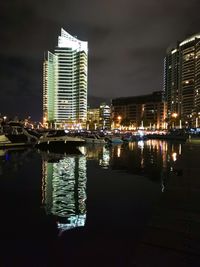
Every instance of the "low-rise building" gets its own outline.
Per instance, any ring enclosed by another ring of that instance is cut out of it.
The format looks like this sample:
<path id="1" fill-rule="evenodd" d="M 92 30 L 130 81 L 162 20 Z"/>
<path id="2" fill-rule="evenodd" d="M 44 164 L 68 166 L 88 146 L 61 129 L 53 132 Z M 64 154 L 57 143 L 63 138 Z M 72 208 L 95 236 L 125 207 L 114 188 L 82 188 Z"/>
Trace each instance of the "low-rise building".
<path id="1" fill-rule="evenodd" d="M 87 113 L 87 130 L 96 130 L 99 126 L 99 117 L 100 111 L 99 113 L 99 108 L 88 108 Z"/>
<path id="2" fill-rule="evenodd" d="M 126 97 L 117 98 L 112 100 L 112 114 L 113 128 L 120 128 L 122 127 L 130 129 L 144 128 L 155 129 L 161 129 L 166 128 L 165 118 L 166 108 L 165 102 L 163 100 L 162 91 L 156 91 L 151 94 L 138 96 Z"/>
<path id="3" fill-rule="evenodd" d="M 109 130 L 111 127 L 111 107 L 105 103 L 103 103 L 97 108 L 88 108 L 87 115 L 87 129 L 90 130 Z"/>
<path id="4" fill-rule="evenodd" d="M 99 110 L 100 112 L 100 118 L 99 125 L 100 129 L 107 130 L 109 130 L 111 127 L 111 107 L 105 103 L 102 103 L 100 106 Z"/>

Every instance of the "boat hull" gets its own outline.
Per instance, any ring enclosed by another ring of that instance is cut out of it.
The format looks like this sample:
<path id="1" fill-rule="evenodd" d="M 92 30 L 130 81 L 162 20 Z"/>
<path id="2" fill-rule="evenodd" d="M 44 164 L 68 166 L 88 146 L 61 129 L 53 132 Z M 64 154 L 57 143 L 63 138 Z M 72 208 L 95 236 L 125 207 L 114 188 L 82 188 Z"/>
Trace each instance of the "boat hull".
<path id="1" fill-rule="evenodd" d="M 31 146 L 32 144 L 33 143 L 28 143 L 26 137 L 25 139 L 23 135 L 23 137 L 19 135 L 20 136 L 15 135 L 17 136 L 0 135 L 0 148 L 2 149 L 10 147 L 16 147 Z"/>
<path id="2" fill-rule="evenodd" d="M 39 140 L 35 145 L 35 147 L 42 150 L 46 150 L 52 152 L 58 152 L 65 153 L 63 152 L 72 153 L 77 153 L 81 151 L 77 148 L 85 144 L 85 142 L 84 140 L 68 138 L 54 138 L 44 139 L 46 138 Z"/>
<path id="3" fill-rule="evenodd" d="M 97 139 L 85 138 L 85 142 L 88 144 L 106 144 L 107 142 L 103 139 Z"/>

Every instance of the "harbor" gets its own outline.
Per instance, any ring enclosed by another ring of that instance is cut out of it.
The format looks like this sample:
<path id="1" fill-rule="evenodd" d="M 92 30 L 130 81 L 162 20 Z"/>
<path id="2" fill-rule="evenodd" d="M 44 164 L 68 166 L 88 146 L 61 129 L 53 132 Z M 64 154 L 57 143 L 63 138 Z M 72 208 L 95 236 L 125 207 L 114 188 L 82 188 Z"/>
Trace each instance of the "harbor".
<path id="1" fill-rule="evenodd" d="M 80 146 L 84 144 L 111 144 L 109 145 L 136 141 L 155 140 L 162 140 L 181 141 L 185 142 L 189 140 L 190 142 L 194 140 L 196 143 L 200 139 L 199 128 L 195 130 L 180 129 L 160 130 L 150 130 L 140 129 L 132 131 L 122 130 L 118 129 L 112 130 L 99 130 L 93 131 L 87 130 L 57 129 L 53 129 L 43 128 L 39 129 L 27 128 L 24 124 L 17 122 L 13 122 L 11 121 L 1 126 L 0 131 L 0 148 L 13 147 L 20 147 L 27 146 L 39 148 L 45 150 L 59 150 L 59 149 L 63 151 L 68 150 L 71 148 Z"/>
<path id="2" fill-rule="evenodd" d="M 136 142 L 126 142 L 110 146 L 99 144 L 84 144 L 81 148 L 81 154 L 44 151 L 32 147 L 7 149 L 1 150 L 0 157 L 0 193 L 2 200 L 6 198 L 2 207 L 2 216 L 7 219 L 1 220 L 0 229 L 4 254 L 1 262 L 20 263 L 32 260 L 33 265 L 37 263 L 37 256 L 43 264 L 79 265 L 80 261 L 85 265 L 106 266 L 120 266 L 120 261 L 128 265 L 145 266 L 149 259 L 156 264 L 162 259 L 167 259 L 162 266 L 168 266 L 173 262 L 191 262 L 196 267 L 200 257 L 198 250 L 200 239 L 198 228 L 198 204 L 199 199 L 198 188 L 198 170 L 197 157 L 200 151 L 199 145 L 177 141 L 173 142 L 162 140 L 141 140 Z M 8 261 L 7 257 L 11 252 L 13 256 Z M 143 257 L 144 253 L 148 255 L 148 259 Z M 154 257 L 159 252 L 160 257 Z M 10 240 L 13 246 L 9 246 Z"/>
<path id="3" fill-rule="evenodd" d="M 0 13 L 2 17 L 0 51 L 0 196 L 1 203 L 0 240 L 1 247 L 0 267 L 168 267 L 200 267 L 200 181 L 199 177 L 200 133 L 200 54 L 199 5 L 198 1 L 179 0 L 175 1 L 89 1 L 25 1 L 4 1 L 1 5 Z"/>

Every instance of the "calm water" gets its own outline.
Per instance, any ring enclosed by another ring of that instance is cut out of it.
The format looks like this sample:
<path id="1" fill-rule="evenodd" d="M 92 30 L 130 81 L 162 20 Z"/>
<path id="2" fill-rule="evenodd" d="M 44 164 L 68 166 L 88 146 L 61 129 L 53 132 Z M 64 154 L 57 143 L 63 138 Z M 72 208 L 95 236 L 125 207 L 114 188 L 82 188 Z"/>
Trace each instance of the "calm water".
<path id="1" fill-rule="evenodd" d="M 1 242 L 1 251 L 0 266 L 116 266 L 134 266 L 134 257 L 137 246 L 142 236 L 145 227 L 151 217 L 154 207 L 158 202 L 167 189 L 169 174 L 177 171 L 173 166 L 185 152 L 182 144 L 152 140 L 144 142 L 136 142 L 112 147 L 96 146 L 87 146 L 80 148 L 84 155 L 59 155 L 30 150 L 6 151 L 0 151 L 0 182 L 1 216 L 0 230 Z"/>

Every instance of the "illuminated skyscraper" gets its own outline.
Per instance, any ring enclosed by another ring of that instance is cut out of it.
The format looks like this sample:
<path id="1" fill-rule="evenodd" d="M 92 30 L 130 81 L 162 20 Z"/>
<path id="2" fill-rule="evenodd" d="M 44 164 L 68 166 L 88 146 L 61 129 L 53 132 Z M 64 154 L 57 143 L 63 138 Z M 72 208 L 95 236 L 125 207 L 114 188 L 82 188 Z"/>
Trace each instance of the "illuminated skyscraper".
<path id="1" fill-rule="evenodd" d="M 88 72 L 87 68 L 88 56 L 88 43 L 84 41 L 81 41 L 67 33 L 64 29 L 61 29 L 61 34 L 58 38 L 58 44 L 54 51 L 54 53 L 48 52 L 45 58 L 43 68 L 43 115 L 44 123 L 48 122 L 53 123 L 54 122 L 57 127 L 70 127 L 78 125 L 85 127 L 87 116 L 87 80 Z"/>
<path id="2" fill-rule="evenodd" d="M 167 55 L 165 59 L 164 76 L 164 83 L 165 97 L 167 102 L 168 116 L 169 119 L 174 116 L 176 118 L 181 122 L 180 125 L 189 126 L 199 126 L 200 104 L 200 33 L 190 37 L 177 44 L 176 47 L 167 51 Z"/>

